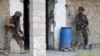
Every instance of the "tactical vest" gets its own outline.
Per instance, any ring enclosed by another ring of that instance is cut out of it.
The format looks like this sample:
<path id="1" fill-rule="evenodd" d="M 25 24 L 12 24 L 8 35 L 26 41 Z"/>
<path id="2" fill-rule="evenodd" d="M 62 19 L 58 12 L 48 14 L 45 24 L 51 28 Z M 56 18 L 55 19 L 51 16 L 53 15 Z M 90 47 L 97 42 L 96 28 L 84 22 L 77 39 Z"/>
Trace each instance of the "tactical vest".
<path id="1" fill-rule="evenodd" d="M 88 23 L 87 19 L 85 15 L 82 15 L 78 14 L 76 20 L 77 18 L 77 22 L 82 22 L 80 23 L 85 22 L 87 25 Z M 76 24 L 76 29 L 78 30 L 83 29 L 81 24 Z"/>
<path id="2" fill-rule="evenodd" d="M 13 17 L 10 19 L 10 24 L 14 24 L 16 26 L 14 27 L 6 26 L 6 28 L 7 30 L 12 29 L 16 31 L 19 29 L 19 18 L 14 17 L 16 16 L 11 16 Z"/>
<path id="3" fill-rule="evenodd" d="M 13 16 L 12 17 L 12 22 L 15 26 L 15 29 L 13 29 L 17 32 L 19 29 L 19 19 L 20 21 L 19 17 Z"/>

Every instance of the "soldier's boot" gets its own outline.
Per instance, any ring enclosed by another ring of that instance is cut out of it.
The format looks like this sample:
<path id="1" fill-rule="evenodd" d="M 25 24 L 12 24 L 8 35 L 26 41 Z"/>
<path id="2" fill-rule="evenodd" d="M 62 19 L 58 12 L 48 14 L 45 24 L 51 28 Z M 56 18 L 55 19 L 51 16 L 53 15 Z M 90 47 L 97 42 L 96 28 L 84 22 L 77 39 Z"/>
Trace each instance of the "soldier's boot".
<path id="1" fill-rule="evenodd" d="M 6 49 L 4 49 L 4 53 L 5 55 L 9 55 L 10 53 L 10 47 Z"/>
<path id="2" fill-rule="evenodd" d="M 24 54 L 25 52 L 24 47 L 20 47 L 20 54 Z"/>
<path id="3" fill-rule="evenodd" d="M 6 49 L 4 52 L 5 55 L 9 55 L 8 51 Z"/>
<path id="4" fill-rule="evenodd" d="M 75 46 L 74 45 L 70 46 L 72 47 L 73 51 L 75 51 Z"/>
<path id="5" fill-rule="evenodd" d="M 87 46 L 84 46 L 84 49 L 87 50 L 88 49 Z"/>
<path id="6" fill-rule="evenodd" d="M 84 43 L 84 49 L 88 50 L 86 49 L 88 49 L 87 46 L 87 40 L 85 40 Z"/>

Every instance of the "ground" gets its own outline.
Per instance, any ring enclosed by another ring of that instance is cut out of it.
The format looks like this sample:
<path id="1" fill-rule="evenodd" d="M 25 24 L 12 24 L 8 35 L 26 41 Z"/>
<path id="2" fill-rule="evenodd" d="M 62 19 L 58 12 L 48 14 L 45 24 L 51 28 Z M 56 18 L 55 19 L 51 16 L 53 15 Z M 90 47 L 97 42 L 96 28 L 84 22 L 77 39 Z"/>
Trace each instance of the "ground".
<path id="1" fill-rule="evenodd" d="M 27 49 L 25 54 L 21 54 L 15 53 L 17 54 L 13 53 L 7 55 L 9 56 L 33 56 L 31 55 L 30 54 Z M 6 55 L 2 52 L 0 52 L 0 56 L 8 56 Z"/>
<path id="2" fill-rule="evenodd" d="M 10 54 L 7 56 L 32 56 L 29 54 Z M 0 54 L 0 56 L 6 56 L 8 55 Z"/>
<path id="3" fill-rule="evenodd" d="M 95 48 L 97 49 L 89 50 L 79 50 L 75 52 L 69 52 L 57 51 L 47 50 L 47 56 L 100 56 L 100 48 Z"/>
<path id="4" fill-rule="evenodd" d="M 69 52 L 57 51 L 51 50 L 47 50 L 47 52 L 46 56 L 100 56 L 100 48 L 96 48 L 98 49 L 88 50 L 79 50 L 75 52 Z M 28 53 L 24 54 L 9 54 L 9 56 L 32 56 Z M 7 56 L 2 53 L 0 53 L 0 56 Z"/>
<path id="5" fill-rule="evenodd" d="M 75 56 L 76 54 L 76 52 L 66 52 L 58 51 L 54 51 L 48 50 L 47 52 L 47 56 Z"/>

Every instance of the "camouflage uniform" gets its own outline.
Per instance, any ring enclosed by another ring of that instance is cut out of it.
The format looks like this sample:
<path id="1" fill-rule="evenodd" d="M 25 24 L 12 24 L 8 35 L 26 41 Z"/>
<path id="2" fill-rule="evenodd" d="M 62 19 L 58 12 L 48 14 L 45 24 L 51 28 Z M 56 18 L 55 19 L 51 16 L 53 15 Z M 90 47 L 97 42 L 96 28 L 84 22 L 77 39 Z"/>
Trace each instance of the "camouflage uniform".
<path id="1" fill-rule="evenodd" d="M 10 50 L 10 42 L 13 37 L 17 42 L 21 49 L 23 48 L 24 50 L 24 43 L 23 39 L 21 39 L 19 34 L 15 33 L 17 32 L 12 29 L 8 29 L 10 30 L 7 30 L 6 38 L 5 47 L 5 48 L 9 54 Z M 22 50 L 21 51 L 22 53 Z"/>
<path id="2" fill-rule="evenodd" d="M 75 46 L 79 46 L 84 44 L 85 47 L 88 43 L 88 31 L 87 33 L 88 27 L 87 29 L 88 25 L 88 21 L 86 15 L 82 14 L 77 14 L 75 18 L 76 28 L 76 35 L 75 42 Z M 85 25 L 81 25 L 85 23 L 87 25 L 83 26 Z"/>
<path id="3" fill-rule="evenodd" d="M 4 46 L 5 50 L 5 52 L 4 50 L 5 54 L 10 52 L 10 42 L 13 37 L 15 40 L 16 40 L 20 47 L 20 53 L 24 53 L 24 41 L 21 37 L 18 30 L 20 29 L 20 23 L 19 19 L 20 21 L 21 12 L 17 11 L 14 16 L 10 17 L 7 21 L 5 26 L 6 26 L 7 33 L 6 36 L 5 48 Z M 6 51 L 7 49 L 7 53 Z"/>

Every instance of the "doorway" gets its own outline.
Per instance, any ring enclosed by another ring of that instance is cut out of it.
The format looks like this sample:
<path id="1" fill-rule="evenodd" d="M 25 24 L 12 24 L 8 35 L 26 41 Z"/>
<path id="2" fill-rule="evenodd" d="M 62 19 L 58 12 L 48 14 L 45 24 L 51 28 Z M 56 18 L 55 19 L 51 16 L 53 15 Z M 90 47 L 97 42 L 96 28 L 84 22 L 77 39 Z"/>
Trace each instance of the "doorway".
<path id="1" fill-rule="evenodd" d="M 29 33 L 29 0 L 24 0 L 24 32 L 25 40 L 24 41 L 25 45 L 25 49 L 28 50 L 29 50 L 30 45 L 29 44 L 29 36 L 30 38 Z"/>
<path id="2" fill-rule="evenodd" d="M 55 23 L 54 18 L 54 0 L 46 0 L 46 49 L 49 50 L 54 50 L 54 27 Z"/>

